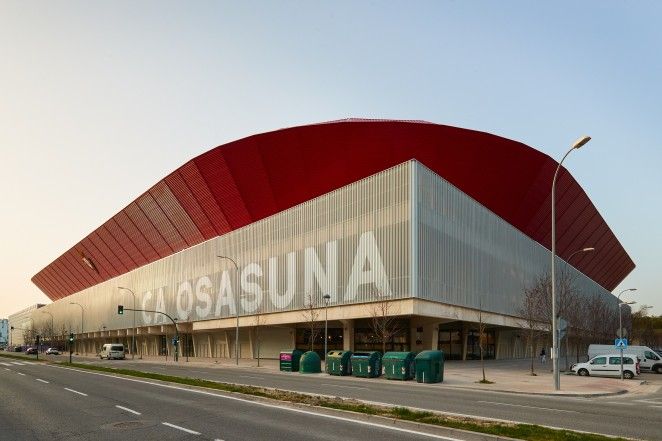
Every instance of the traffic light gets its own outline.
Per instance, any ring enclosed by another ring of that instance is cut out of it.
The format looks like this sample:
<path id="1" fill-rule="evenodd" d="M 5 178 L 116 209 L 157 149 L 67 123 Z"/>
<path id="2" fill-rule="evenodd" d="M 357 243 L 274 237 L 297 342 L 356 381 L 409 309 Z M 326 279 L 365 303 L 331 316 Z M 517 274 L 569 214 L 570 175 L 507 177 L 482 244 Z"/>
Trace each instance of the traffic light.
<path id="1" fill-rule="evenodd" d="M 71 344 L 74 340 L 74 334 L 72 333 L 70 333 L 69 337 L 69 341 Z"/>
<path id="2" fill-rule="evenodd" d="M 118 313 L 119 315 L 123 315 L 124 311 L 124 306 L 122 305 L 118 305 Z"/>

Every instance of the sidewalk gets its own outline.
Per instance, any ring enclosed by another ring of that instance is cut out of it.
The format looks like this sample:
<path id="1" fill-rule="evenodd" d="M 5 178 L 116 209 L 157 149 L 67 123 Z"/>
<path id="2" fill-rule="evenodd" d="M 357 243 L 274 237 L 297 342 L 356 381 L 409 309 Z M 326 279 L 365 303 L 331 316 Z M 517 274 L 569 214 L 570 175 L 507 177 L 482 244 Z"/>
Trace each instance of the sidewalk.
<path id="1" fill-rule="evenodd" d="M 473 389 L 535 395 L 578 396 L 584 397 L 629 394 L 644 394 L 653 393 L 662 387 L 662 378 L 651 382 L 641 378 L 623 381 L 617 378 L 583 377 L 561 373 L 561 390 L 555 392 L 554 388 L 550 362 L 543 364 L 536 362 L 534 366 L 536 376 L 530 376 L 530 360 L 491 360 L 485 361 L 486 378 L 494 384 L 483 384 L 478 382 L 482 377 L 481 361 L 445 361 L 443 383 L 429 386 Z M 141 364 L 175 365 L 208 368 L 223 368 L 259 370 L 265 373 L 269 372 L 279 375 L 279 361 L 274 359 L 261 359 L 259 368 L 255 359 L 240 359 L 237 367 L 234 359 L 214 359 L 189 357 L 189 362 L 182 356 L 177 363 L 170 356 L 167 360 L 162 356 L 158 357 L 154 356 L 139 358 L 137 355 L 134 361 Z M 96 359 L 96 357 L 79 355 L 74 357 L 76 361 Z M 381 377 L 369 381 L 390 381 Z M 132 360 L 130 354 L 126 360 Z M 317 374 L 323 377 L 327 374 Z M 292 375 L 290 372 L 283 375 Z"/>

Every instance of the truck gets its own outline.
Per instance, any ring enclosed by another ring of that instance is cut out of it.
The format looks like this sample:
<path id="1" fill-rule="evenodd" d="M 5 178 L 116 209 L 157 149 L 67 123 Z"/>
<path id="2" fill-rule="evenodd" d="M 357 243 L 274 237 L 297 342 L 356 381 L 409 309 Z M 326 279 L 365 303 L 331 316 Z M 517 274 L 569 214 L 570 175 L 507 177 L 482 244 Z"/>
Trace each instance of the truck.
<path id="1" fill-rule="evenodd" d="M 623 349 L 623 353 L 634 354 L 639 358 L 642 372 L 654 372 L 662 375 L 662 355 L 657 353 L 647 346 L 629 346 Z M 612 345 L 590 344 L 588 348 L 588 358 L 590 359 L 599 355 L 620 355 L 621 350 Z"/>

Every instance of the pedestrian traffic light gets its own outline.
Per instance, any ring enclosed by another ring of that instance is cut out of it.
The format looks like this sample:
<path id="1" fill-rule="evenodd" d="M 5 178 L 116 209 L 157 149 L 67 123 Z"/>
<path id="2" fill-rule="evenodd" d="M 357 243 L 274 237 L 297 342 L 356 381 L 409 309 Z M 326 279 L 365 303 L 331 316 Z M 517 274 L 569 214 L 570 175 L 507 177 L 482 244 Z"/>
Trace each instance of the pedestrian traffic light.
<path id="1" fill-rule="evenodd" d="M 118 305 L 118 313 L 119 315 L 123 315 L 124 309 L 123 305 Z"/>
<path id="2" fill-rule="evenodd" d="M 72 333 L 70 333 L 69 337 L 69 341 L 71 344 L 74 340 L 74 334 Z"/>

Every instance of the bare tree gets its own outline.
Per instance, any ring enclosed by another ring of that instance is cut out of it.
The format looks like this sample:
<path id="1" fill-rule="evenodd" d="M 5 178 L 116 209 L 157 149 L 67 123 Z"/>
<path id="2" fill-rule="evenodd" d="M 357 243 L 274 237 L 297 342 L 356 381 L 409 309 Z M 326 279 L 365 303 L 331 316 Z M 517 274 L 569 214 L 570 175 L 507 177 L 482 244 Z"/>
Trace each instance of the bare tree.
<path id="1" fill-rule="evenodd" d="M 522 304 L 518 310 L 518 314 L 521 318 L 519 325 L 525 329 L 523 337 L 529 349 L 531 361 L 530 368 L 530 375 L 535 376 L 536 374 L 534 369 L 535 363 L 537 343 L 544 334 L 546 330 L 546 321 L 544 317 L 544 300 L 548 295 L 550 284 L 550 279 L 548 275 L 543 275 L 536 279 L 531 286 L 524 289 L 524 296 Z"/>
<path id="2" fill-rule="evenodd" d="M 483 357 L 485 342 L 487 338 L 486 332 L 486 326 L 482 319 L 482 311 L 483 313 L 482 304 L 482 300 L 479 305 L 479 343 L 480 357 L 482 373 L 482 378 L 481 383 L 494 383 L 486 379 L 484 363 L 484 355 Z"/>
<path id="3" fill-rule="evenodd" d="M 261 327 L 264 323 L 264 319 L 259 310 L 253 319 L 255 333 L 255 337 L 254 339 L 256 347 L 257 359 L 257 366 L 260 367 L 260 358 L 261 336 Z"/>
<path id="4" fill-rule="evenodd" d="M 320 312 L 319 308 L 314 299 L 312 295 L 307 295 L 304 306 L 306 306 L 302 313 L 303 318 L 307 325 L 310 330 L 310 351 L 313 351 L 314 347 L 314 343 L 318 336 L 321 331 L 321 325 L 319 320 Z"/>
<path id="5" fill-rule="evenodd" d="M 397 317 L 398 311 L 395 311 L 391 300 L 377 293 L 378 300 L 369 304 L 369 312 L 371 319 L 371 328 L 376 337 L 377 341 L 382 344 L 382 354 L 386 353 L 386 346 L 394 337 L 402 332 L 402 323 Z"/>

